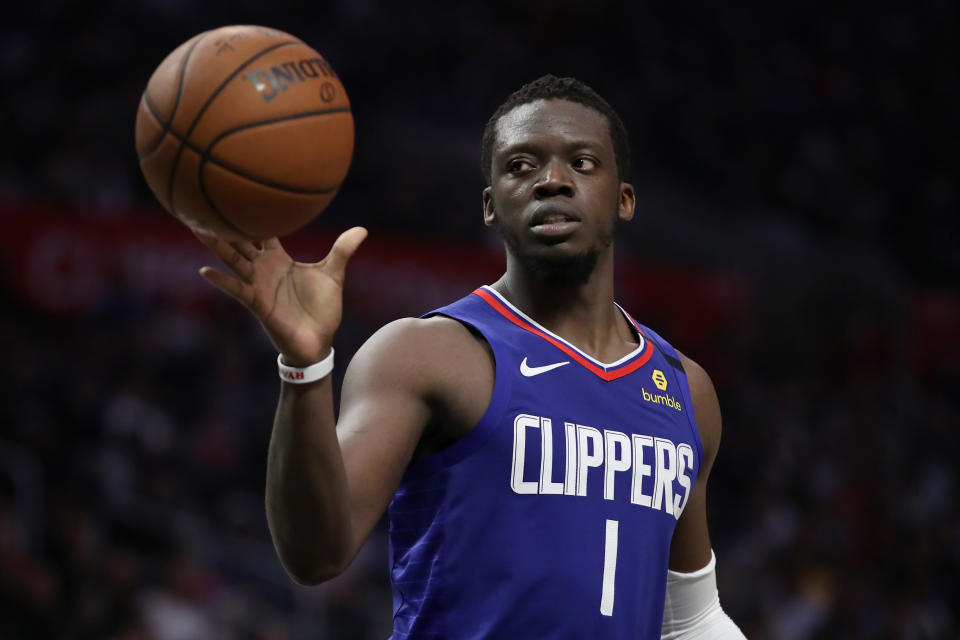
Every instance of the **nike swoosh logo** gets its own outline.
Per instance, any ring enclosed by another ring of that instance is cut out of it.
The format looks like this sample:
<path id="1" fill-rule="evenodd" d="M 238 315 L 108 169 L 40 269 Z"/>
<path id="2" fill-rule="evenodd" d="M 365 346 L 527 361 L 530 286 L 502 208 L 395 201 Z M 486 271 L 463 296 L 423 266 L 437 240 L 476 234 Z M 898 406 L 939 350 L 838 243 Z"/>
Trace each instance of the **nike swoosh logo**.
<path id="1" fill-rule="evenodd" d="M 541 366 L 532 367 L 527 365 L 527 358 L 525 357 L 521 363 L 520 368 L 521 374 L 526 377 L 533 377 L 565 365 L 569 364 L 569 361 L 565 361 Z"/>

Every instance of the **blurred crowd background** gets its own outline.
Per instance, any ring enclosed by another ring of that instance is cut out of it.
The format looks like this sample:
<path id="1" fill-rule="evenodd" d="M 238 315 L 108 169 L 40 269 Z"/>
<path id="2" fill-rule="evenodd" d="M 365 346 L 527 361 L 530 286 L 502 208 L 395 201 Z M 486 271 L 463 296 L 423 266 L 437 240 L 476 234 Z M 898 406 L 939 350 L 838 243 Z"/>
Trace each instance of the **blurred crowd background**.
<path id="1" fill-rule="evenodd" d="M 6 7 L 0 30 L 0 208 L 8 234 L 0 262 L 0 363 L 5 397 L 0 415 L 0 637 L 141 640 L 386 639 L 392 622 L 385 533 L 379 527 L 349 572 L 329 584 L 307 589 L 287 579 L 271 547 L 263 510 L 265 454 L 278 386 L 272 349 L 243 308 L 207 289 L 194 270 L 210 260 L 182 226 L 158 207 L 140 176 L 132 141 L 137 103 L 151 71 L 175 46 L 202 30 L 233 23 L 265 24 L 294 33 L 318 49 L 337 70 L 353 101 L 358 144 L 350 176 L 328 213 L 288 241 L 297 258 L 317 260 L 344 227 L 362 223 L 373 232 L 351 268 L 336 377 L 360 343 L 385 321 L 429 310 L 501 275 L 499 238 L 481 226 L 479 144 L 483 123 L 510 91 L 545 72 L 578 76 L 608 98 L 631 130 L 639 213 L 618 238 L 618 299 L 634 314 L 708 369 L 718 388 L 726 429 L 710 485 L 710 521 L 723 605 L 751 639 L 957 638 L 960 625 L 960 517 L 957 462 L 960 425 L 960 226 L 957 214 L 957 4 L 943 0 L 902 3 L 653 3 L 540 0 L 521 3 L 343 0 L 339 2 L 142 0 L 81 3 L 41 0 Z"/>

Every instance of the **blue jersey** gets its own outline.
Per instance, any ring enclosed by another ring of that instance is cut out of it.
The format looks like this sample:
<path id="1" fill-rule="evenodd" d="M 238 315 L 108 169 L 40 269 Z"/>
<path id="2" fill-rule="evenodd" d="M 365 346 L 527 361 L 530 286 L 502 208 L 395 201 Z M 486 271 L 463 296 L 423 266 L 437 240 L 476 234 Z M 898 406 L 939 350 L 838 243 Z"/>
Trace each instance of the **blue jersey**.
<path id="1" fill-rule="evenodd" d="M 660 639 L 670 543 L 674 527 L 691 493 L 703 457 L 686 378 L 673 347 L 623 312 L 637 333 L 638 348 L 615 363 L 602 364 L 524 315 L 491 288 L 485 287 L 428 315 L 446 315 L 476 329 L 492 347 L 496 369 L 493 394 L 485 414 L 469 433 L 447 448 L 410 465 L 389 508 L 390 563 L 394 602 L 394 640 L 411 639 Z"/>

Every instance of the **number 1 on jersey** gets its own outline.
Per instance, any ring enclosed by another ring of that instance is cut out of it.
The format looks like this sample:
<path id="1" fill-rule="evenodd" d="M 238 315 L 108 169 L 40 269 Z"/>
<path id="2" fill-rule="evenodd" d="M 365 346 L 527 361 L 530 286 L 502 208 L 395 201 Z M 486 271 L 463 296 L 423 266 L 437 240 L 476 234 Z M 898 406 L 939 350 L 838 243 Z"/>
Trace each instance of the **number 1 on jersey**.
<path id="1" fill-rule="evenodd" d="M 602 588 L 600 609 L 601 615 L 612 616 L 615 592 L 615 581 L 618 538 L 618 521 L 607 519 L 606 524 L 604 562 L 602 581 Z"/>

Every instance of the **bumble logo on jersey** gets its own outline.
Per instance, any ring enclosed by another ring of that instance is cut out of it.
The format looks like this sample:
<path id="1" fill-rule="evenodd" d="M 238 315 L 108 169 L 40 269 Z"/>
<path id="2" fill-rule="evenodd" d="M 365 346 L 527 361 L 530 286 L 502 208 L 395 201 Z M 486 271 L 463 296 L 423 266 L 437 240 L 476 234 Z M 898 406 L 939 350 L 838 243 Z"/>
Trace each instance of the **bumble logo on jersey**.
<path id="1" fill-rule="evenodd" d="M 663 372 L 659 369 L 655 369 L 652 374 L 651 378 L 658 389 L 662 391 L 666 390 L 668 385 L 667 380 Z"/>
<path id="2" fill-rule="evenodd" d="M 679 412 L 682 412 L 682 406 L 680 402 L 670 394 L 657 394 L 648 392 L 645 388 L 641 387 L 642 394 L 645 401 L 666 406 Z"/>

